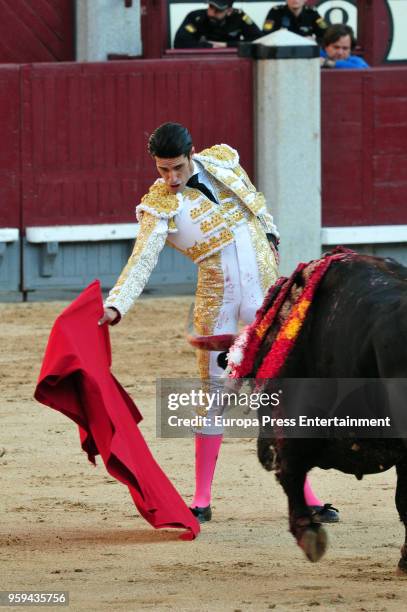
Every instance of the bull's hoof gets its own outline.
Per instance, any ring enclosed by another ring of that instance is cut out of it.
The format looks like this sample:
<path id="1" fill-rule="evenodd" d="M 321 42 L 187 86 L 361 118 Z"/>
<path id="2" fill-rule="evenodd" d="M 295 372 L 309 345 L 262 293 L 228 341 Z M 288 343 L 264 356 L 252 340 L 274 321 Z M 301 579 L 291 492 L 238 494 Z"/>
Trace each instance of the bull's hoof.
<path id="1" fill-rule="evenodd" d="M 268 471 L 273 471 L 275 468 L 275 461 L 276 457 L 274 448 L 268 439 L 264 439 L 258 438 L 258 458 L 263 467 Z"/>
<path id="2" fill-rule="evenodd" d="M 262 465 L 266 471 L 273 471 L 274 467 L 274 457 L 270 454 L 267 458 L 263 458 L 262 463 Z"/>
<path id="3" fill-rule="evenodd" d="M 328 540 L 327 533 L 323 527 L 310 527 L 304 531 L 298 543 L 298 544 L 303 550 L 308 559 L 312 562 L 316 562 L 320 560 L 325 553 L 327 548 Z"/>
<path id="4" fill-rule="evenodd" d="M 400 558 L 397 569 L 397 574 L 402 576 L 407 577 L 407 557 L 404 556 Z"/>

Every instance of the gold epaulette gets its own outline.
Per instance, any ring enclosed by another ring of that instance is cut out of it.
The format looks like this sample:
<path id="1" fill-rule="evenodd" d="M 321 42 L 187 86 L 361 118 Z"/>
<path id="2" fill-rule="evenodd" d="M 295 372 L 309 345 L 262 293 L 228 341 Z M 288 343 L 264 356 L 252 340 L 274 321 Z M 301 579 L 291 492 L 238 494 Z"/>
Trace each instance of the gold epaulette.
<path id="1" fill-rule="evenodd" d="M 204 163 L 209 163 L 226 168 L 235 168 L 239 163 L 239 157 L 238 152 L 228 145 L 226 144 L 219 144 L 203 150 L 193 157 Z"/>
<path id="2" fill-rule="evenodd" d="M 182 198 L 180 194 L 170 194 L 164 182 L 159 180 L 150 187 L 148 194 L 143 196 L 141 202 L 137 207 L 137 217 L 143 210 L 159 218 L 169 219 L 175 216 L 180 209 L 182 202 Z"/>

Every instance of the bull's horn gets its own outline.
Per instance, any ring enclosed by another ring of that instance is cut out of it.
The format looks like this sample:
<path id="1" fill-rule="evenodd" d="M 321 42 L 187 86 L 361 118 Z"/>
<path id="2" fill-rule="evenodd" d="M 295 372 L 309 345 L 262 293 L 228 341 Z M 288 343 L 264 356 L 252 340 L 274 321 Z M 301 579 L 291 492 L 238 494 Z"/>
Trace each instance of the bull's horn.
<path id="1" fill-rule="evenodd" d="M 234 334 L 206 335 L 208 336 L 196 335 L 193 328 L 193 305 L 191 305 L 188 316 L 186 330 L 186 336 L 187 340 L 193 347 L 204 350 L 215 351 L 227 351 L 233 344 L 237 336 Z"/>

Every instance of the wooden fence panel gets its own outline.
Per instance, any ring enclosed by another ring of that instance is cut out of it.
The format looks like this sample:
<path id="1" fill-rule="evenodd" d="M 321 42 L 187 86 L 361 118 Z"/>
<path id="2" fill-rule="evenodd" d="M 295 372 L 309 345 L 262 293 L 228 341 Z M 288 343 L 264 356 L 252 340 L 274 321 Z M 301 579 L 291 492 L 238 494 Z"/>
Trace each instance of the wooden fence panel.
<path id="1" fill-rule="evenodd" d="M 78 64 L 25 66 L 23 70 L 23 161 L 24 183 L 24 221 L 26 225 L 62 225 L 74 223 L 107 223 L 134 221 L 134 208 L 158 174 L 146 150 L 148 135 L 161 123 L 169 120 L 185 123 L 191 130 L 197 150 L 218 142 L 226 142 L 239 150 L 243 163 L 249 172 L 253 171 L 252 148 L 253 139 L 252 102 L 252 67 L 250 61 L 233 58 L 221 60 L 150 60 L 104 64 Z"/>
<path id="2" fill-rule="evenodd" d="M 322 178 L 323 226 L 402 224 L 407 224 L 407 113 L 406 109 L 407 95 L 407 67 L 381 68 L 359 71 L 324 71 L 322 81 Z"/>
<path id="3" fill-rule="evenodd" d="M 21 0 L 0 0 L 0 63 L 74 61 L 74 2 L 70 0 L 37 0 L 33 1 Z"/>
<path id="4" fill-rule="evenodd" d="M 0 140 L 1 144 L 0 151 L 0 227 L 11 227 L 18 228 L 20 224 L 21 203 L 20 182 L 20 80 L 19 68 L 14 66 L 0 68 Z"/>

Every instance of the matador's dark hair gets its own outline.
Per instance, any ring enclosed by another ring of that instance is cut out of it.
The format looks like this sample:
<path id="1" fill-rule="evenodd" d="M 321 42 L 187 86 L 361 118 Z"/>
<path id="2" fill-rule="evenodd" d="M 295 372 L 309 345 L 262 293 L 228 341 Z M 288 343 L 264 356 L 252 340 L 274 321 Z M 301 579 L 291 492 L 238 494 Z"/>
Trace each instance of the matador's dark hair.
<path id="1" fill-rule="evenodd" d="M 192 138 L 187 128 L 177 123 L 166 123 L 159 126 L 151 135 L 148 142 L 148 150 L 151 155 L 164 158 L 173 158 L 182 155 L 189 157 L 192 149 Z"/>

